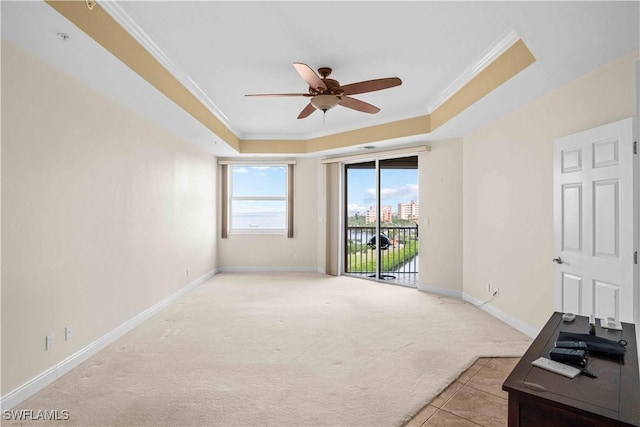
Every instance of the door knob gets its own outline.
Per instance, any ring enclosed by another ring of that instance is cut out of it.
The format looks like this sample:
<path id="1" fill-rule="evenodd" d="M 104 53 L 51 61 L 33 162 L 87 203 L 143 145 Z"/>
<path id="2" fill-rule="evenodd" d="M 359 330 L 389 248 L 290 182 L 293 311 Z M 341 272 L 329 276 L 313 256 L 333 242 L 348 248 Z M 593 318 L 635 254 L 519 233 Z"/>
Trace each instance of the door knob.
<path id="1" fill-rule="evenodd" d="M 559 257 L 555 257 L 552 261 L 558 264 L 563 264 L 563 262 L 561 258 Z"/>

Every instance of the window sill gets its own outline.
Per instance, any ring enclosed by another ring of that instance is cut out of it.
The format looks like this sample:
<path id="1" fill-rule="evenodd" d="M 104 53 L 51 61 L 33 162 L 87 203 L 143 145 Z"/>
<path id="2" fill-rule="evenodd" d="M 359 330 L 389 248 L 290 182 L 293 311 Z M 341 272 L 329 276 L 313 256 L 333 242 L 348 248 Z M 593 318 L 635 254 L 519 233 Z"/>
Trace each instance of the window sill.
<path id="1" fill-rule="evenodd" d="M 282 236 L 287 236 L 287 230 L 279 229 L 273 230 L 275 229 L 241 229 L 237 230 L 229 230 L 229 236 L 248 235 L 261 235 Z"/>

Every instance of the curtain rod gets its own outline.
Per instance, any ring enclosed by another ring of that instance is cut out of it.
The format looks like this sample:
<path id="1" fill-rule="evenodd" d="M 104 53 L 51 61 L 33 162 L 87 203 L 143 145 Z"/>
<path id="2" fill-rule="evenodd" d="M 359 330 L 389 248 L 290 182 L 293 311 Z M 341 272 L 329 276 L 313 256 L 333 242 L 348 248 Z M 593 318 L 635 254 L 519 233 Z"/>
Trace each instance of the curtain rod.
<path id="1" fill-rule="evenodd" d="M 274 158 L 269 160 L 244 160 L 240 159 L 228 160 L 219 160 L 218 163 L 220 165 L 263 165 L 286 164 L 296 164 L 296 160 L 286 160 Z"/>
<path id="2" fill-rule="evenodd" d="M 378 159 L 383 159 L 392 157 L 396 157 L 399 155 L 408 155 L 417 154 L 420 152 L 427 152 L 431 150 L 430 146 L 426 145 L 422 146 L 412 147 L 401 149 L 384 151 L 380 151 L 344 156 L 321 159 L 322 164 L 350 161 L 362 161 Z"/>

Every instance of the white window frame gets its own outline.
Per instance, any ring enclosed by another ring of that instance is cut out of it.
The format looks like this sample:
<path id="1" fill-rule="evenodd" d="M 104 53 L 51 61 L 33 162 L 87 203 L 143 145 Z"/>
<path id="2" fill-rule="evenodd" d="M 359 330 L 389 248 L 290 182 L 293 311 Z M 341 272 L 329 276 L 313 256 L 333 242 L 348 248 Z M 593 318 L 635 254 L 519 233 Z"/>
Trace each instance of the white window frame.
<path id="1" fill-rule="evenodd" d="M 229 235 L 284 235 L 290 238 L 293 237 L 293 189 L 294 161 L 285 160 L 263 161 L 222 160 L 218 163 L 225 166 L 222 173 L 227 175 L 223 179 L 223 200 L 223 206 L 222 213 L 223 217 L 222 226 L 222 237 L 225 238 Z M 285 167 L 285 196 L 233 196 L 233 167 L 257 167 L 255 166 L 270 167 Z M 270 201 L 272 200 L 285 202 L 285 224 L 284 228 L 232 228 L 231 223 L 233 213 L 232 210 L 233 201 L 243 201 L 241 200 Z"/>

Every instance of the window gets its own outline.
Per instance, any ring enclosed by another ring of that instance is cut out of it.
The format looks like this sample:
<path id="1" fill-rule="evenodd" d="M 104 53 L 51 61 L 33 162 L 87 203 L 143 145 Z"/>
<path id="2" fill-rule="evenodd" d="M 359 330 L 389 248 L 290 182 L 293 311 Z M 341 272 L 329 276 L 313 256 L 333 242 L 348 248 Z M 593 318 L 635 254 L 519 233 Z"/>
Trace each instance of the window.
<path id="1" fill-rule="evenodd" d="M 223 238 L 227 231 L 232 234 L 286 234 L 292 238 L 292 224 L 293 164 L 251 164 L 233 163 L 226 165 L 223 170 L 226 179 L 223 185 L 228 192 L 223 210 L 226 214 L 227 221 L 223 221 Z"/>

